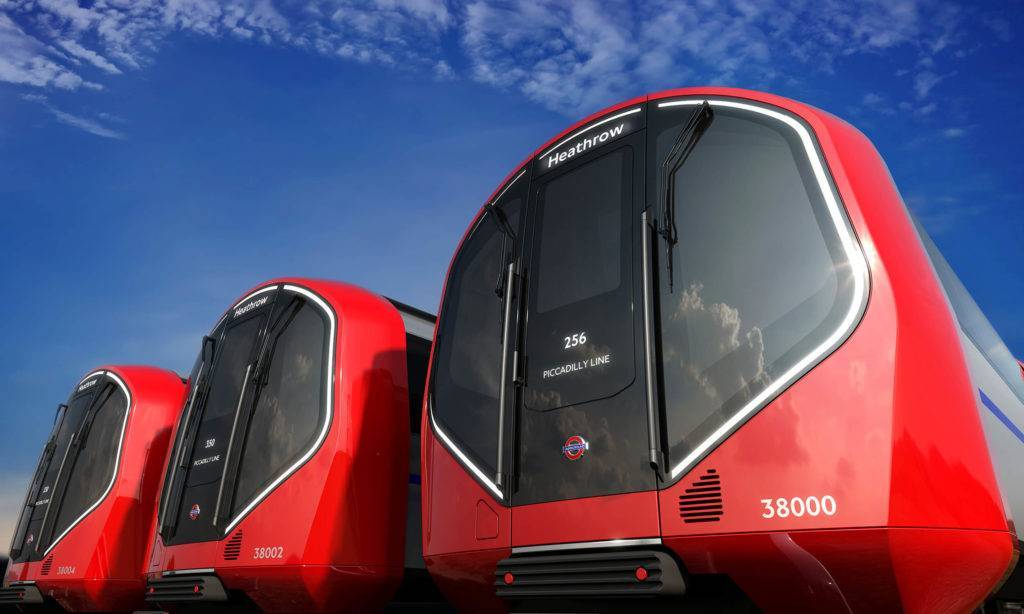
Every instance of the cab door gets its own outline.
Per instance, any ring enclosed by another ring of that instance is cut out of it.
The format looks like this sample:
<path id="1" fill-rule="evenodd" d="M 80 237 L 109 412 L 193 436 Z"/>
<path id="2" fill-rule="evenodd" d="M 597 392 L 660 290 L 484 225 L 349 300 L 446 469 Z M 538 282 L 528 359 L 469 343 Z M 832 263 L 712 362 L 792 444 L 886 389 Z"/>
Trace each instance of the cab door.
<path id="1" fill-rule="evenodd" d="M 598 127 L 562 147 L 576 152 L 553 170 L 544 168 L 559 160 L 558 153 L 541 155 L 530 190 L 523 257 L 523 319 L 516 372 L 515 488 L 513 494 L 513 541 L 529 543 L 535 520 L 554 526 L 574 516 L 530 514 L 523 506 L 655 490 L 658 483 L 651 465 L 645 379 L 640 219 L 644 201 L 644 130 L 605 143 L 596 138 L 602 131 Z M 656 520 L 658 499 L 653 494 L 632 500 L 636 517 Z M 602 144 L 580 153 L 585 137 Z M 564 535 L 577 535 L 576 527 L 565 526 Z M 656 523 L 640 532 L 658 533 Z"/>
<path id="2" fill-rule="evenodd" d="M 175 508 L 167 510 L 169 525 L 165 527 L 165 541 L 170 545 L 221 539 L 222 531 L 214 522 L 217 504 L 221 497 L 226 458 L 229 454 L 237 417 L 246 399 L 251 397 L 255 362 L 268 317 L 274 302 L 275 292 L 251 298 L 229 312 L 215 337 L 214 357 L 209 376 L 195 398 L 196 410 L 186 429 L 174 481 L 171 487 L 169 504 Z"/>

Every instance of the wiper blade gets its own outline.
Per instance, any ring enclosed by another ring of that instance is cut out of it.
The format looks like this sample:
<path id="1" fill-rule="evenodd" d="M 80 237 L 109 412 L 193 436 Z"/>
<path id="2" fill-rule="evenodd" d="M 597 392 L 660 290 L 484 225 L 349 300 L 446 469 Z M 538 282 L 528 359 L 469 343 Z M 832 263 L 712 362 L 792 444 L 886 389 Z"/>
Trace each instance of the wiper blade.
<path id="1" fill-rule="evenodd" d="M 673 250 L 678 240 L 678 235 L 675 218 L 675 174 L 683 165 L 700 139 L 714 120 L 714 113 L 709 103 L 705 100 L 695 111 L 678 134 L 668 155 L 662 165 L 662 193 L 664 201 L 664 215 L 658 234 L 667 242 L 666 255 L 666 264 L 668 271 L 668 283 L 670 293 L 673 288 Z"/>

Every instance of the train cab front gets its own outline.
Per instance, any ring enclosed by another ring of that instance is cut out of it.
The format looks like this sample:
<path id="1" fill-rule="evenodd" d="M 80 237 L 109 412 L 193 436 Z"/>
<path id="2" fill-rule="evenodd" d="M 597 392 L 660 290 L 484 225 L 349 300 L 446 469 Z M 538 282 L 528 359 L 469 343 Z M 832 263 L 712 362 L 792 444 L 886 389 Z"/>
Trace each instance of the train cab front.
<path id="1" fill-rule="evenodd" d="M 149 543 L 145 536 L 152 528 L 160 477 L 173 427 L 186 387 L 175 373 L 149 367 L 110 367 L 93 370 L 74 387 L 67 401 L 59 405 L 17 523 L 10 551 L 11 558 L 0 594 L 0 605 L 32 610 L 126 612 L 141 608 L 142 570 Z"/>
<path id="2" fill-rule="evenodd" d="M 373 611 L 389 601 L 404 574 L 404 534 L 409 481 L 408 344 L 404 317 L 392 303 L 367 291 L 341 283 L 284 278 L 261 285 L 232 305 L 202 342 L 166 471 L 152 556 L 147 569 L 146 601 L 152 605 L 178 610 L 199 607 L 255 609 L 280 612 Z"/>
<path id="3" fill-rule="evenodd" d="M 463 611 L 626 611 L 707 607 L 709 611 L 969 611 L 999 584 L 1014 556 L 1014 540 L 1007 526 L 955 327 L 940 288 L 884 165 L 868 141 L 845 123 L 800 103 L 756 92 L 700 87 L 631 100 L 583 121 L 542 147 L 502 184 L 471 225 L 451 264 L 442 301 L 424 418 L 424 551 L 430 572 L 448 597 Z"/>

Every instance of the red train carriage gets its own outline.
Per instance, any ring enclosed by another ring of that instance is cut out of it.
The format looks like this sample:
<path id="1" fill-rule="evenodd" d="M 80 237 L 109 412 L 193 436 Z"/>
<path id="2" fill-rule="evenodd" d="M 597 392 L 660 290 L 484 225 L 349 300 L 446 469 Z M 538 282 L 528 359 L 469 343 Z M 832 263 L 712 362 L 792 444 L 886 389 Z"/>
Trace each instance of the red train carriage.
<path id="1" fill-rule="evenodd" d="M 160 479 L 174 423 L 184 398 L 186 384 L 173 372 L 147 367 L 104 367 L 91 373 L 75 386 L 68 401 L 58 407 L 52 430 L 31 483 L 10 549 L 11 560 L 0 595 L 0 604 L 57 606 L 74 611 L 129 611 L 143 606 L 143 570 L 147 559 Z"/>
<path id="2" fill-rule="evenodd" d="M 1012 359 L 979 312 L 968 308 L 938 260 L 933 264 L 877 151 L 859 131 L 825 112 L 777 96 L 735 89 L 695 87 L 636 98 L 596 114 L 551 140 L 509 175 L 471 224 L 452 262 L 442 301 L 424 415 L 424 553 L 428 568 L 446 595 L 464 611 L 602 611 L 704 604 L 712 610 L 964 612 L 980 604 L 1002 585 L 998 599 L 1010 602 L 1023 596 L 1015 587 L 1016 538 L 1008 516 L 1024 517 L 1020 456 L 1024 449 L 1024 387 Z"/>
<path id="3" fill-rule="evenodd" d="M 266 611 L 372 611 L 392 600 L 404 577 L 415 587 L 418 571 L 428 580 L 419 550 L 419 462 L 410 469 L 410 440 L 416 446 L 422 391 L 434 321 L 430 315 L 349 285 L 324 281 L 280 279 L 259 286 L 229 308 L 205 340 L 193 370 L 189 395 L 180 419 L 163 486 L 153 555 L 148 564 L 147 602 L 162 606 L 257 607 Z M 416 521 L 409 526 L 413 547 L 406 550 L 407 502 Z"/>

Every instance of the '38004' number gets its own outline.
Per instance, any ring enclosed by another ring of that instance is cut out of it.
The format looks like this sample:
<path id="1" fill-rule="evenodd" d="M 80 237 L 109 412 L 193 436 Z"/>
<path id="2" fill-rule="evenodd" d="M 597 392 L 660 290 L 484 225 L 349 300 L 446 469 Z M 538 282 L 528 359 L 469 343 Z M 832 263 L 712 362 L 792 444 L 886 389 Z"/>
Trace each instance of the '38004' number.
<path id="1" fill-rule="evenodd" d="M 821 497 L 817 496 L 769 499 L 762 499 L 761 502 L 764 507 L 762 517 L 766 519 L 810 516 L 815 517 L 820 515 L 833 516 L 837 511 L 837 504 L 835 498 L 829 494 Z"/>

